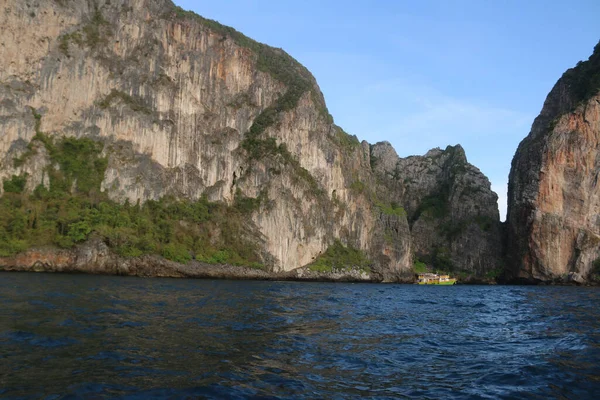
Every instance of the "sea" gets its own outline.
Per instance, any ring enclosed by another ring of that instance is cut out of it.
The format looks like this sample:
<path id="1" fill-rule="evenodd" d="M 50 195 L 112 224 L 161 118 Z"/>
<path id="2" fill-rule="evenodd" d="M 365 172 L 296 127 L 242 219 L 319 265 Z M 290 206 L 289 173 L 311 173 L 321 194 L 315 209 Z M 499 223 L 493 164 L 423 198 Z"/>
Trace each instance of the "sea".
<path id="1" fill-rule="evenodd" d="M 195 280 L 24 273 L 0 273 L 0 398 L 15 399 L 465 399 L 600 399 L 600 288 L 584 287 L 480 286 L 422 286 L 416 285 Z"/>

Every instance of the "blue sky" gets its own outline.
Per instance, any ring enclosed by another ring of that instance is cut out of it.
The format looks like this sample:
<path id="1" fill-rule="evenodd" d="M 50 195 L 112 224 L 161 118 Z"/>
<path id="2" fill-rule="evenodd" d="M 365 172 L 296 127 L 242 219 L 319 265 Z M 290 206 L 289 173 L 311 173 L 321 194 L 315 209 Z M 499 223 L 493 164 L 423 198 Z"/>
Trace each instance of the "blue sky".
<path id="1" fill-rule="evenodd" d="M 250 37 L 276 47 L 281 47 L 307 67 L 316 77 L 335 121 L 348 132 L 372 143 L 387 140 L 393 145 L 400 156 L 423 154 L 430 148 L 460 143 L 465 149 L 468 160 L 487 175 L 500 199 L 500 213 L 503 220 L 506 208 L 506 186 L 512 158 L 519 142 L 526 136 L 550 89 L 565 70 L 588 58 L 600 37 L 600 0 L 555 1 L 551 0 L 424 0 L 420 1 L 382 0 L 319 0 L 292 1 L 240 0 L 206 1 L 174 0 L 182 7 L 235 28 Z"/>

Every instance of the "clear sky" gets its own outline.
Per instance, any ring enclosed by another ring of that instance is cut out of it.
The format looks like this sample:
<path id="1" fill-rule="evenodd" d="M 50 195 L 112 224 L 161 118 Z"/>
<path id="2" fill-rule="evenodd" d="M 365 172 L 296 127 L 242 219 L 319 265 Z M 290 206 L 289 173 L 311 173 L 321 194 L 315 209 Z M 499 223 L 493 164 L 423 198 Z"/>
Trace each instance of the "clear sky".
<path id="1" fill-rule="evenodd" d="M 424 153 L 431 148 L 460 143 L 464 147 L 469 161 L 485 173 L 499 197 L 501 220 L 506 213 L 506 188 L 511 161 L 518 144 L 527 134 L 549 91 L 565 70 L 588 58 L 600 37 L 600 0 L 594 0 L 345 0 L 310 0 L 298 1 L 276 0 L 237 0 L 207 1 L 175 0 L 175 4 L 232 27 L 254 39 L 285 50 L 304 65 L 315 75 L 336 123 L 367 142 L 389 141 L 401 157 Z"/>

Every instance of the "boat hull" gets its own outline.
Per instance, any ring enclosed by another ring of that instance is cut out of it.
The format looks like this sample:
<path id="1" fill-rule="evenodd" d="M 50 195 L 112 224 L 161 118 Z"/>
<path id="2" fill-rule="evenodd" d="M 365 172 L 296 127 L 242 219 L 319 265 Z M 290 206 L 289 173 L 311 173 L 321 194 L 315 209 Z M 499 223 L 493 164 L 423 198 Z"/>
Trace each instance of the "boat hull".
<path id="1" fill-rule="evenodd" d="M 440 281 L 434 282 L 436 281 L 424 282 L 418 282 L 419 285 L 452 285 L 456 284 L 456 279 L 448 279 L 450 280 L 439 282 Z"/>

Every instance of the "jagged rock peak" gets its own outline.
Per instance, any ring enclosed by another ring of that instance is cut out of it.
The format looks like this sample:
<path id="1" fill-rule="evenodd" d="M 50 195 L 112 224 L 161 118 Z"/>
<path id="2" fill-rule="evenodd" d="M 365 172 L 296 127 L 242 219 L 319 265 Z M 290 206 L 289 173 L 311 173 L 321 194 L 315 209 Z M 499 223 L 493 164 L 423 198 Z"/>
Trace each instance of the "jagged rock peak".
<path id="1" fill-rule="evenodd" d="M 436 147 L 431 149 L 423 156 L 428 157 L 436 157 L 442 154 L 443 152 L 443 151 L 440 147 Z"/>
<path id="2" fill-rule="evenodd" d="M 381 141 L 371 146 L 371 158 L 373 161 L 374 167 L 379 170 L 390 172 L 395 170 L 399 157 L 397 153 L 391 144 L 387 141 Z"/>
<path id="3" fill-rule="evenodd" d="M 586 101 L 600 91 L 600 42 L 597 43 L 592 54 L 587 61 L 579 61 L 576 66 L 565 71 L 561 77 L 554 86 L 546 98 L 542 109 L 535 122 L 538 124 L 545 123 L 550 123 L 556 118 L 574 109 L 579 104 Z M 532 133 L 537 133 L 539 129 L 532 129 Z"/>
<path id="4" fill-rule="evenodd" d="M 464 148 L 459 144 L 458 144 L 454 146 L 447 146 L 444 152 L 449 153 L 450 153 L 455 161 L 460 162 L 466 163 L 468 162 Z"/>
<path id="5" fill-rule="evenodd" d="M 411 230 L 412 248 L 417 259 L 437 268 L 481 276 L 493 271 L 497 274 L 502 265 L 502 242 L 497 200 L 497 195 L 492 191 L 489 180 L 475 167 L 468 163 L 464 149 L 459 145 L 431 149 L 423 156 L 398 157 L 395 151 L 388 142 L 381 142 L 372 146 L 371 152 L 373 169 L 384 183 L 388 190 L 390 201 L 401 205 L 407 214 Z"/>

